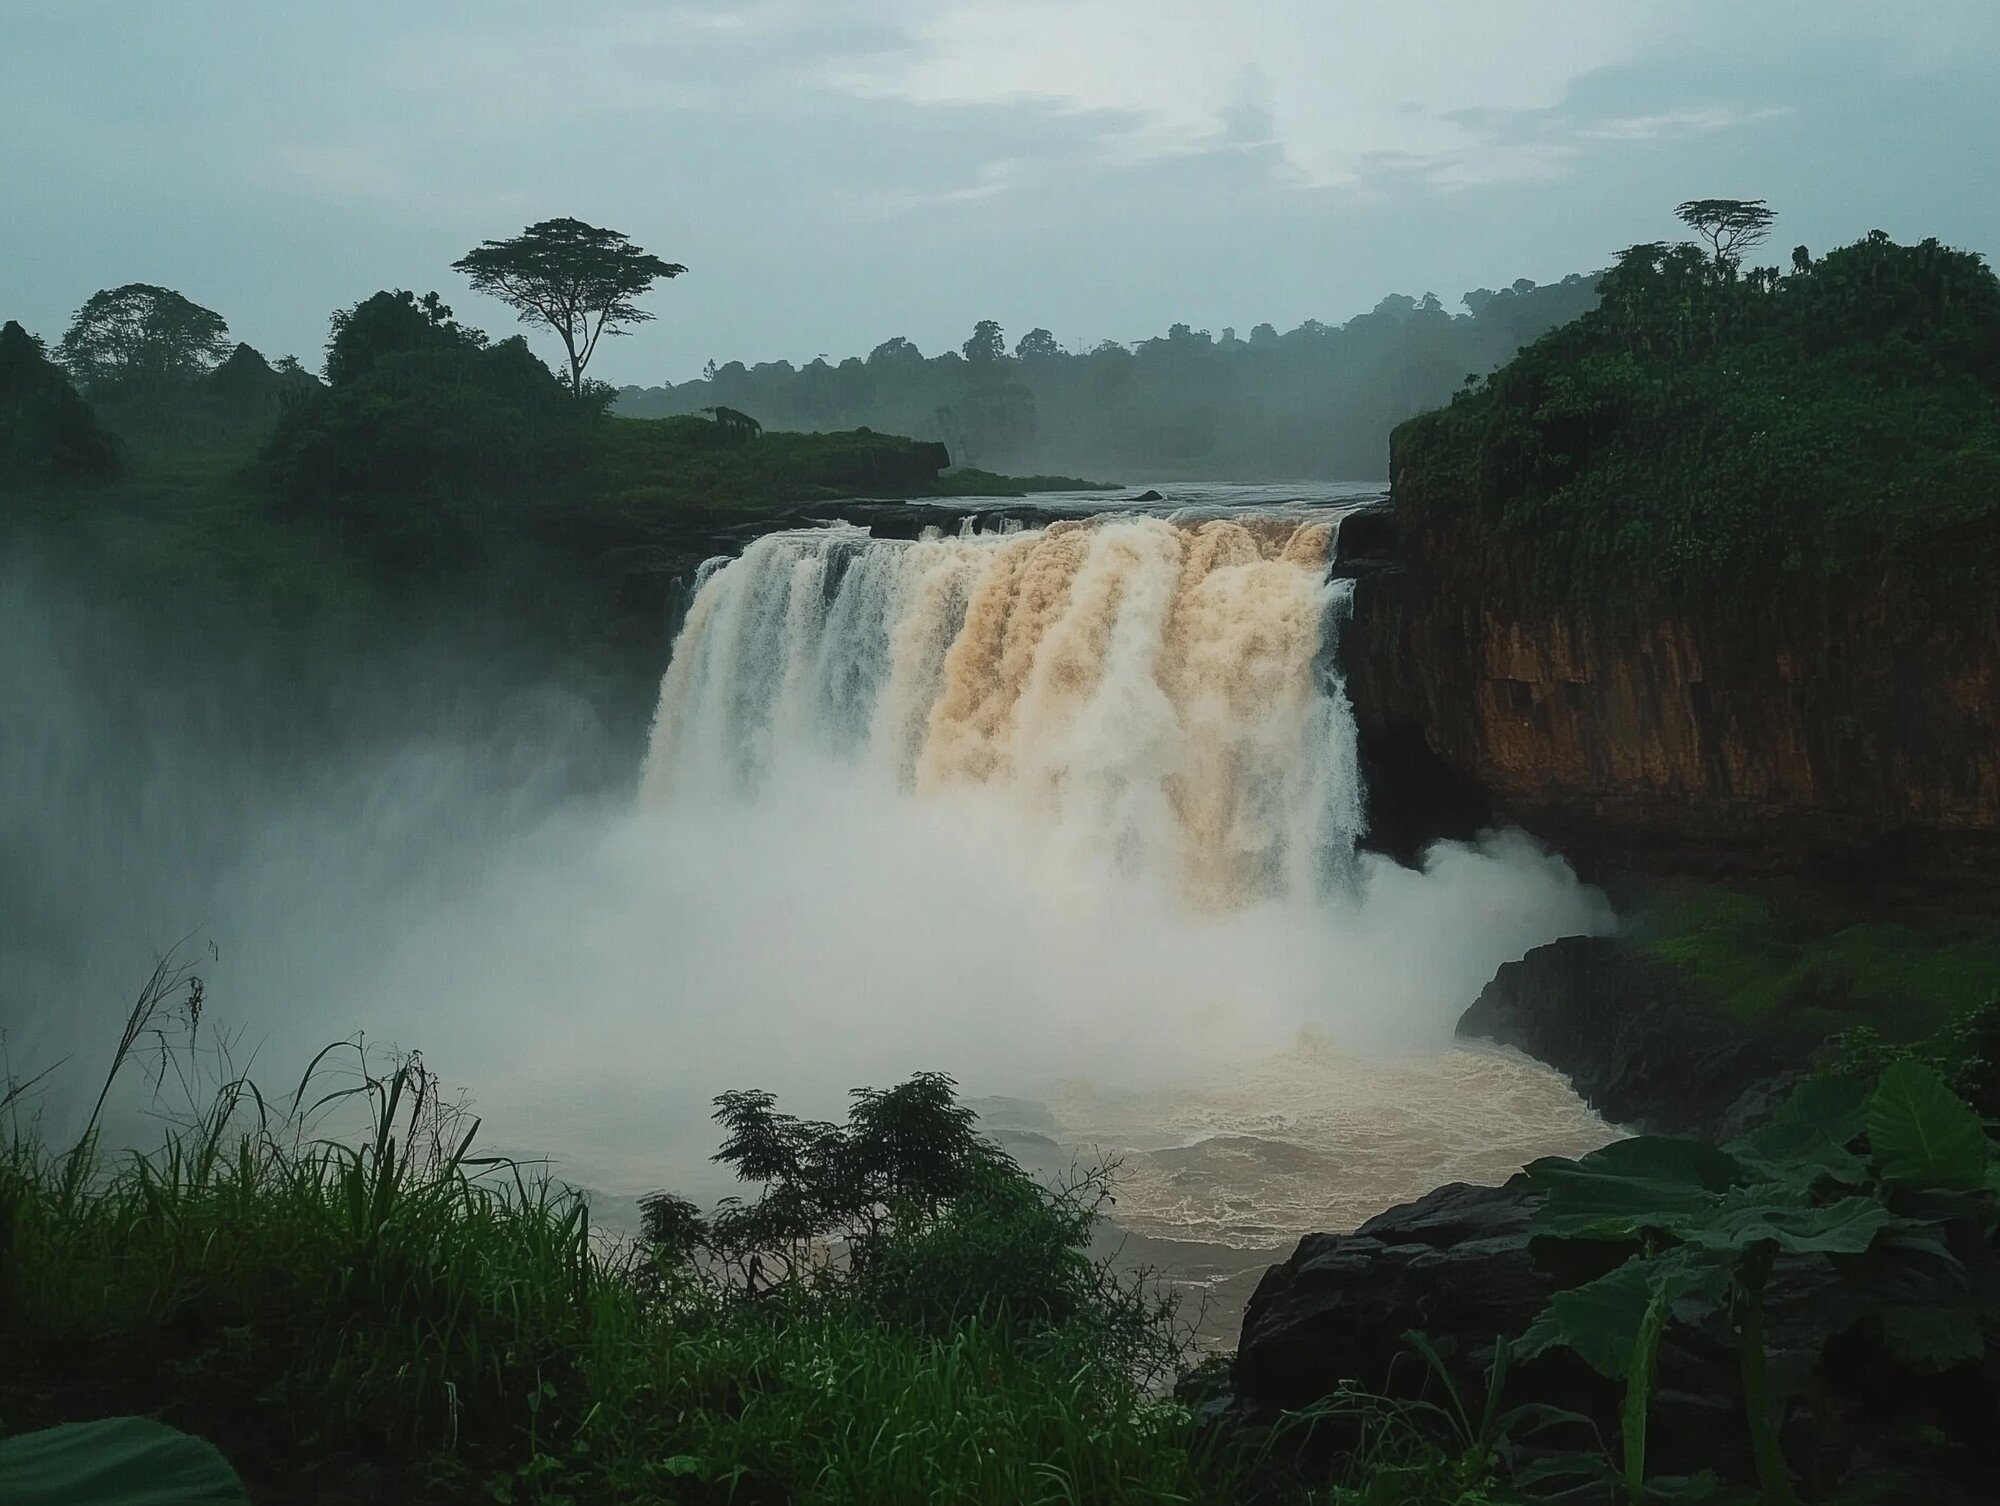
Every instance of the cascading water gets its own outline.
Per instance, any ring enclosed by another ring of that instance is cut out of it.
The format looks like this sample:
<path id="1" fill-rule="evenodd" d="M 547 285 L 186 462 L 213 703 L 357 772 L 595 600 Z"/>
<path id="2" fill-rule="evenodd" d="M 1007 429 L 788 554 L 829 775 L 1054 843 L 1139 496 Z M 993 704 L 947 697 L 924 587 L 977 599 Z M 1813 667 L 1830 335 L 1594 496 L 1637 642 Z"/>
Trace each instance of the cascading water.
<path id="1" fill-rule="evenodd" d="M 1606 1130 L 1552 1073 L 1514 1056 L 1449 1047 L 1449 1023 L 1499 962 L 1550 936 L 1601 924 L 1603 908 L 1558 863 L 1517 838 L 1438 849 L 1421 875 L 1356 851 L 1365 816 L 1355 730 L 1335 656 L 1353 587 L 1328 577 L 1335 516 L 1279 512 L 1206 518 L 1112 515 L 1031 529 L 890 540 L 847 525 L 772 534 L 703 576 L 665 673 L 640 806 L 697 841 L 788 842 L 767 876 L 787 884 L 781 913 L 819 964 L 798 1030 L 826 1049 L 878 1014 L 922 1064 L 1037 1101 L 1012 1142 L 1023 1157 L 1116 1154 L 1125 1164 L 1119 1221 L 1146 1235 L 1268 1247 L 1310 1228 L 1341 1227 L 1442 1180 L 1503 1177 L 1537 1154 L 1600 1144 Z M 1004 1136 L 1019 1102 L 996 1100 L 987 1119 Z M 739 961 L 727 988 L 756 994 Z"/>
<path id="2" fill-rule="evenodd" d="M 665 674 L 641 798 L 566 791 L 565 770 L 607 755 L 601 731 L 561 684 L 512 695 L 451 652 L 385 658 L 362 692 L 325 701 L 358 736 L 328 751 L 292 728 L 290 655 L 230 678 L 193 656 L 184 678 L 116 677 L 139 623 L 0 571 L 0 684 L 39 713 L 0 745 L 0 835 L 42 876 L 0 1005 L 0 1032 L 34 1064 L 89 1055 L 124 1026 L 124 965 L 86 976 L 61 956 L 101 932 L 141 945 L 198 933 L 212 999 L 274 1081 L 352 1031 L 422 1049 L 478 1102 L 490 1150 L 552 1162 L 615 1220 L 615 1196 L 666 1186 L 706 1199 L 734 1190 L 712 1163 L 714 1094 L 763 1087 L 804 1116 L 838 1116 L 848 1089 L 948 1071 L 1024 1160 L 1123 1158 L 1117 1217 L 1129 1232 L 1252 1249 L 1353 1222 L 1442 1181 L 1502 1178 L 1535 1154 L 1584 1150 L 1607 1132 L 1555 1075 L 1521 1058 L 1453 1046 L 1452 1023 L 1499 966 L 1544 941 L 1605 925 L 1609 912 L 1558 860 L 1517 835 L 1436 847 L 1419 873 L 1356 849 L 1362 806 L 1352 722 L 1333 664 L 1349 600 L 1327 571 L 1332 508 L 1216 487 L 1197 516 L 1101 515 L 1035 529 L 894 541 L 846 526 L 775 534 L 704 570 Z"/>
<path id="3" fill-rule="evenodd" d="M 1068 858 L 1125 881 L 1167 880 L 1198 910 L 1322 892 L 1349 871 L 1363 816 L 1352 720 L 1331 664 L 1329 633 L 1343 619 L 1351 583 L 1326 580 L 1331 521 L 1213 520 L 1185 525 L 1145 517 L 896 542 L 848 526 L 768 535 L 700 585 L 665 679 L 643 786 L 646 800 L 752 794 L 765 779 L 818 762 L 847 765 L 884 788 L 920 797 L 964 785 L 998 792 Z"/>

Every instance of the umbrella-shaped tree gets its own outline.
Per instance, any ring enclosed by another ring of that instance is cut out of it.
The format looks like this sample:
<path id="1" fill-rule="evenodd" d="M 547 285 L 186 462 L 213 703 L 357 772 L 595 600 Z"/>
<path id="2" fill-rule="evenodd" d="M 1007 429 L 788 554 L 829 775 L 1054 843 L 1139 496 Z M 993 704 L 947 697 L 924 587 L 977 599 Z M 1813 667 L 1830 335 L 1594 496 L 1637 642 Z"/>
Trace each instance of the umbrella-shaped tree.
<path id="1" fill-rule="evenodd" d="M 592 226 L 572 217 L 538 222 L 511 239 L 484 242 L 452 264 L 480 291 L 494 295 L 516 309 L 524 322 L 547 324 L 565 345 L 570 391 L 582 397 L 583 373 L 604 333 L 623 334 L 626 326 L 654 318 L 636 302 L 657 280 L 675 278 L 687 269 L 649 254 L 621 233 Z"/>

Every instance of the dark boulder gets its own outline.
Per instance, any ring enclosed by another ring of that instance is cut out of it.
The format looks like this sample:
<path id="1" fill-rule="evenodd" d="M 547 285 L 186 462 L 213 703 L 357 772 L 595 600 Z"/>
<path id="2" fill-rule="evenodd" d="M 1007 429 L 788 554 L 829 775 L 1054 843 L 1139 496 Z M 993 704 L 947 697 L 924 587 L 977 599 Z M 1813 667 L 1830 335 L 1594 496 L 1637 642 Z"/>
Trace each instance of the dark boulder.
<path id="1" fill-rule="evenodd" d="M 1410 1390 L 1421 1378 L 1421 1367 L 1402 1335 L 1415 1327 L 1461 1355 L 1469 1370 L 1485 1364 L 1496 1336 L 1521 1333 L 1545 1305 L 1556 1284 L 1529 1256 L 1527 1228 L 1540 1197 L 1521 1184 L 1496 1189 L 1452 1183 L 1368 1221 L 1352 1235 L 1314 1234 L 1302 1240 L 1289 1260 L 1268 1270 L 1248 1304 L 1231 1379 L 1240 1405 L 1251 1411 L 1293 1410 L 1326 1395 L 1344 1380 L 1377 1390 Z"/>
<path id="2" fill-rule="evenodd" d="M 1612 938 L 1570 937 L 1534 949 L 1517 961 L 1503 965 L 1458 1023 L 1457 1035 L 1514 1047 L 1564 1072 L 1580 1095 L 1609 1121 L 1638 1130 L 1714 1139 L 1755 1126 L 1755 1091 L 1801 1062 L 1802 1048 L 1779 1037 L 1755 1032 L 1717 1013 L 1701 999 L 1687 975 L 1668 959 L 1650 956 Z"/>
<path id="3" fill-rule="evenodd" d="M 1522 1335 L 1555 1291 L 1602 1273 L 1620 1256 L 1591 1247 L 1531 1241 L 1531 1226 L 1541 1198 L 1519 1178 L 1499 1189 L 1454 1183 L 1370 1220 L 1352 1235 L 1308 1235 L 1284 1264 L 1269 1269 L 1250 1302 L 1226 1392 L 1208 1403 L 1207 1414 L 1239 1429 L 1258 1431 L 1350 1384 L 1381 1394 L 1443 1401 L 1443 1392 L 1405 1335 L 1420 1330 L 1440 1355 L 1462 1395 L 1481 1397 L 1496 1337 Z M 1792 1466 L 1820 1492 L 1895 1455 L 1911 1424 L 1943 1425 L 1956 1436 L 1978 1436 L 1964 1415 L 1991 1405 L 1992 1387 L 1974 1368 L 1921 1376 L 1890 1363 L 1878 1344 L 1847 1326 L 1832 1265 L 1822 1256 L 1780 1256 L 1766 1288 L 1766 1347 L 1781 1435 Z M 1698 1322 L 1672 1320 L 1663 1335 L 1648 1428 L 1648 1465 L 1655 1475 L 1689 1474 L 1707 1468 L 1738 1482 L 1755 1478 L 1733 1337 L 1725 1317 L 1714 1313 Z M 1506 1401 L 1549 1404 L 1588 1417 L 1602 1443 L 1615 1450 L 1623 1390 L 1559 1348 L 1510 1366 Z M 1342 1434 L 1338 1421 L 1310 1430 L 1280 1428 L 1265 1435 L 1311 1469 L 1360 1440 Z M 1933 1500 L 1970 1500 L 1938 1473 L 1943 1461 L 1918 1459 Z M 1977 1460 L 1953 1462 L 1946 1473 L 1975 1479 L 1992 1464 L 1984 1445 Z M 1557 1449 L 1583 1445 L 1587 1438 L 1554 1436 L 1532 1441 Z"/>

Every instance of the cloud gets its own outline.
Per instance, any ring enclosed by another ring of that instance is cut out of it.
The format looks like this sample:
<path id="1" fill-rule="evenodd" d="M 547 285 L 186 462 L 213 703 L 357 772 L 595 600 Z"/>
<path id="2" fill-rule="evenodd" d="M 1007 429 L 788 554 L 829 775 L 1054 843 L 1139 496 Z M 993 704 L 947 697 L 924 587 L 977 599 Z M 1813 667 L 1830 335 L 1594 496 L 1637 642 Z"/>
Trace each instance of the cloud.
<path id="1" fill-rule="evenodd" d="M 949 202 L 969 202 L 988 198 L 1004 191 L 1015 178 L 1019 164 L 1010 158 L 986 163 L 980 171 L 976 183 L 946 191 L 942 197 Z"/>
<path id="2" fill-rule="evenodd" d="M 1580 130 L 1579 134 L 1588 138 L 1611 141 L 1637 141 L 1676 138 L 1706 134 L 1775 119 L 1792 113 L 1789 106 L 1770 106 L 1748 109 L 1719 105 L 1603 120 Z"/>
<path id="3" fill-rule="evenodd" d="M 1600 0 L 1429 0 L 1419 8 L 1394 0 L 1028 0 L 884 0 L 872 9 L 900 40 L 823 64 L 819 80 L 856 96 L 932 106 L 1021 106 L 1089 120 L 1099 161 L 1126 166 L 1241 147 L 1243 120 L 1265 122 L 1281 173 L 1299 186 L 1360 188 L 1399 179 L 1441 189 L 1562 179 L 1589 143 L 1685 138 L 1753 125 L 1787 112 L 1783 105 L 1664 102 L 1644 111 L 1601 118 L 1574 110 L 1578 83 L 1613 71 L 1670 72 L 1697 79 L 1726 43 L 1729 56 L 1795 45 L 1808 15 L 1814 37 L 1866 52 L 1887 72 L 1923 71 L 1993 46 L 2000 31 L 1978 7 L 1943 3 L 1911 15 L 1849 0 L 1753 10 L 1701 0 L 1675 6 L 1604 3 Z"/>
<path id="4" fill-rule="evenodd" d="M 898 99 L 931 106 L 1021 104 L 1098 118 L 1101 154 L 1115 161 L 1135 162 L 1241 146 L 1240 122 L 1260 118 L 1290 175 L 1311 185 L 1353 184 L 1388 168 L 1470 182 L 1546 176 L 1552 156 L 1496 143 L 1473 119 L 1553 109 L 1579 75 L 1632 58 L 1650 36 L 1651 25 L 1630 8 L 1557 0 L 1499 8 L 1478 0 L 1441 0 L 1418 11 L 1386 0 L 1246 0 L 1227 9 L 1199 0 L 955 0 L 908 16 L 902 46 L 833 62 L 822 74 L 828 84 L 864 97 Z"/>
<path id="5" fill-rule="evenodd" d="M 984 163 L 972 181 L 943 188 L 901 186 L 843 190 L 834 195 L 835 201 L 860 218 L 893 218 L 916 213 L 942 205 L 975 203 L 995 197 L 1020 184 L 1022 164 L 1019 159 L 1007 158 Z"/>

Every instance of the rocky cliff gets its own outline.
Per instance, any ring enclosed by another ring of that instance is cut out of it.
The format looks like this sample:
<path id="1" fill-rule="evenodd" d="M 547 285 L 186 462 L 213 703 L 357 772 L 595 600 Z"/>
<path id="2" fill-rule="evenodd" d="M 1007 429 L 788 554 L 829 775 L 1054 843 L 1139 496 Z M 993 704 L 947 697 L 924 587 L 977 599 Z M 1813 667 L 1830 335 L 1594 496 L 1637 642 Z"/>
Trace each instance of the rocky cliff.
<path id="1" fill-rule="evenodd" d="M 1753 1030 L 1708 1008 L 1688 975 L 1675 965 L 1606 937 L 1577 936 L 1540 946 L 1501 968 L 1457 1023 L 1458 1036 L 1513 1047 L 1563 1072 L 1579 1095 L 1609 1121 L 1636 1133 L 1680 1135 L 1722 1141 L 1756 1126 L 1806 1061 L 1812 1043 L 1780 1028 Z"/>
<path id="2" fill-rule="evenodd" d="M 1453 781 L 1472 783 L 1497 818 L 1529 828 L 1587 866 L 1707 873 L 1831 868 L 1851 877 L 1896 877 L 2000 887 L 2000 600 L 1950 615 L 1910 606 L 1922 584 L 1882 576 L 1843 586 L 1791 576 L 1765 590 L 1646 599 L 1629 590 L 1592 599 L 1537 580 L 1532 548 L 1497 539 L 1453 499 L 1431 496 L 1399 466 L 1393 492 L 1395 542 L 1386 568 L 1361 568 L 1342 654 L 1378 802 L 1377 825 L 1393 834 L 1425 824 L 1421 802 L 1450 797 Z"/>

